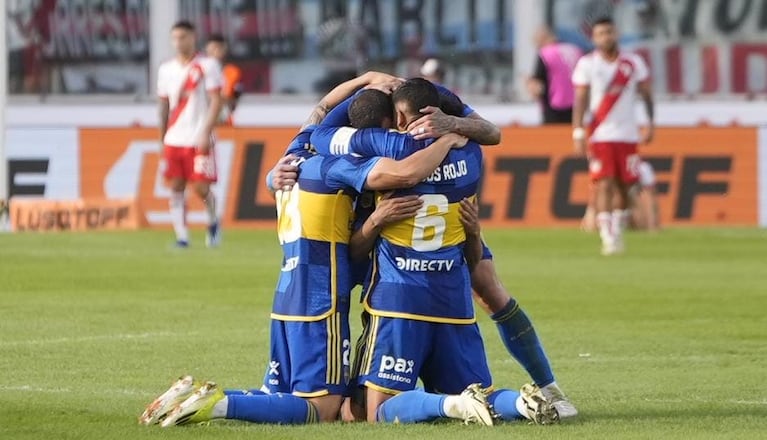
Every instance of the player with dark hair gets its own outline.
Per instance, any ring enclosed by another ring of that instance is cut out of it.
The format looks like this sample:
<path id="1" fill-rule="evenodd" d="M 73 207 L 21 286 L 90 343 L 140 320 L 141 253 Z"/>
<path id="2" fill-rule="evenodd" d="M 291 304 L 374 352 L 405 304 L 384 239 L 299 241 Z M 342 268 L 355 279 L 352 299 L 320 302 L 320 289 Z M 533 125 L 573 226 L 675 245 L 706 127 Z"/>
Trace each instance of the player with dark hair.
<path id="1" fill-rule="evenodd" d="M 592 40 L 596 49 L 578 60 L 572 76 L 572 81 L 575 87 L 575 99 L 573 113 L 573 139 L 576 153 L 588 157 L 590 175 L 595 191 L 596 220 L 600 235 L 603 255 L 613 255 L 624 252 L 623 234 L 630 215 L 628 189 L 638 181 L 641 160 L 637 152 L 637 143 L 648 144 L 653 138 L 653 104 L 649 71 L 643 59 L 639 55 L 619 51 L 617 30 L 611 18 L 601 18 L 592 23 Z M 637 97 L 641 97 L 650 122 L 641 136 L 634 107 Z M 588 127 L 583 124 L 587 108 L 591 113 L 591 121 Z M 618 203 L 613 203 L 616 193 Z"/>
<path id="2" fill-rule="evenodd" d="M 170 216 L 176 235 L 177 247 L 187 247 L 189 242 L 188 228 L 186 222 L 186 206 L 185 191 L 187 183 L 191 182 L 195 191 L 205 204 L 208 223 L 206 243 L 210 248 L 220 243 L 220 224 L 218 218 L 215 196 L 210 187 L 217 179 L 214 145 L 214 130 L 222 105 L 221 95 L 222 75 L 219 63 L 214 59 L 196 53 L 196 38 L 194 25 L 187 21 L 180 21 L 172 26 L 171 37 L 176 56 L 161 64 L 158 71 L 157 92 L 159 99 L 161 141 L 163 145 L 164 175 L 171 189 L 170 204 Z"/>
<path id="3" fill-rule="evenodd" d="M 511 297 L 498 278 L 492 254 L 483 242 L 483 256 L 471 273 L 472 286 L 479 302 L 496 323 L 502 340 L 510 354 L 525 368 L 543 395 L 554 406 L 560 420 L 577 416 L 577 410 L 569 401 L 556 382 L 548 359 L 531 321 L 515 299 Z M 313 147 L 322 154 L 353 154 L 365 156 L 380 156 L 397 157 L 419 147 L 423 141 L 392 131 L 380 130 L 374 135 L 372 130 L 357 130 L 347 127 L 330 127 L 323 124 L 315 132 L 312 138 Z M 368 248 L 354 246 L 351 251 L 356 258 L 366 258 L 369 251 L 384 226 L 381 215 L 370 216 L 369 221 L 358 221 L 359 226 L 366 232 Z M 443 88 L 438 86 L 440 107 L 444 107 L 445 113 L 458 113 L 462 115 L 475 114 L 472 109 L 461 102 L 460 98 Z M 383 210 L 392 211 L 397 216 L 407 214 L 408 210 L 418 206 L 417 202 L 405 197 L 388 197 L 383 200 Z M 344 103 L 331 113 L 329 120 L 336 119 L 332 113 L 341 112 Z M 357 115 L 350 109 L 348 117 L 353 118 Z M 406 88 L 399 96 L 410 94 Z M 428 113 L 423 119 L 436 113 Z M 430 127 L 428 134 L 434 132 Z M 379 113 L 385 110 L 377 109 Z"/>
<path id="4" fill-rule="evenodd" d="M 348 318 L 351 285 L 348 252 L 353 197 L 364 188 L 382 190 L 411 186 L 427 177 L 452 148 L 461 148 L 467 140 L 457 135 L 446 136 L 406 159 L 331 157 L 314 156 L 304 146 L 312 129 L 309 123 L 290 144 L 288 158 L 301 157 L 294 165 L 301 170 L 297 181 L 276 191 L 278 218 L 278 235 L 285 255 L 273 305 L 271 341 L 271 358 L 261 390 L 225 392 L 214 383 L 196 384 L 191 377 L 182 378 L 147 408 L 140 421 L 148 425 L 161 420 L 162 427 L 225 418 L 261 423 L 306 423 L 336 420 L 348 378 L 349 335 Z M 476 411 L 486 409 L 481 403 L 465 396 L 455 396 L 453 404 L 463 410 L 458 416 L 467 420 Z M 359 79 L 345 86 L 344 91 L 364 81 Z"/>
<path id="5" fill-rule="evenodd" d="M 368 89 L 362 91 L 356 95 L 349 107 L 348 114 L 352 126 L 358 128 L 390 127 L 393 121 L 391 96 L 383 92 L 376 89 Z"/>

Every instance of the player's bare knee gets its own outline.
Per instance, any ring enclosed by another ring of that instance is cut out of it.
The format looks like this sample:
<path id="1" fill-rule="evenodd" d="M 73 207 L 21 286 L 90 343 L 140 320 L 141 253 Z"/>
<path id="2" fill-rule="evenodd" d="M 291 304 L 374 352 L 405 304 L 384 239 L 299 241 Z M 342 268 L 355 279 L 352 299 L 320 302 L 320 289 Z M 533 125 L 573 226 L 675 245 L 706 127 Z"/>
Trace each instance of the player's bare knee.
<path id="1" fill-rule="evenodd" d="M 210 192 L 210 188 L 208 184 L 206 183 L 200 182 L 196 182 L 194 186 L 195 193 L 203 200 L 205 200 L 208 196 Z"/>
<path id="2" fill-rule="evenodd" d="M 185 190 L 186 186 L 186 182 L 185 180 L 177 179 L 173 179 L 168 182 L 168 185 L 173 192 L 182 192 Z"/>
<path id="3" fill-rule="evenodd" d="M 308 400 L 315 408 L 317 411 L 319 422 L 334 422 L 338 420 L 339 414 L 343 400 L 343 396 L 333 395 L 329 395 L 316 398 L 312 398 Z"/>

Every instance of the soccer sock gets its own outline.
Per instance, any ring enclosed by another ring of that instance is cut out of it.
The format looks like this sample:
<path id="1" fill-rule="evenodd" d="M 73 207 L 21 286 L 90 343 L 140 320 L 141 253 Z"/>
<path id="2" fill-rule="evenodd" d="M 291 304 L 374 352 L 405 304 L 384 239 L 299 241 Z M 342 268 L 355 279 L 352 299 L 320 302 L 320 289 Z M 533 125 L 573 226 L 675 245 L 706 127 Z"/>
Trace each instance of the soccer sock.
<path id="1" fill-rule="evenodd" d="M 178 241 L 188 241 L 188 231 L 186 223 L 186 215 L 185 196 L 183 191 L 172 191 L 169 202 L 169 208 L 172 224 Z"/>
<path id="2" fill-rule="evenodd" d="M 615 237 L 620 238 L 626 228 L 629 219 L 630 211 L 626 210 L 617 209 L 612 211 L 611 220 L 611 225 L 612 235 Z"/>
<path id="3" fill-rule="evenodd" d="M 263 395 L 268 394 L 259 389 L 241 390 L 237 390 L 231 389 L 233 390 L 224 390 L 224 394 L 228 396 L 235 395 Z"/>
<path id="4" fill-rule="evenodd" d="M 208 225 L 212 225 L 217 221 L 216 200 L 214 193 L 212 191 L 208 191 L 208 194 L 204 201 L 205 206 L 207 215 Z"/>
<path id="5" fill-rule="evenodd" d="M 598 212 L 596 218 L 601 240 L 602 240 L 603 244 L 607 243 L 611 243 L 613 239 L 612 232 L 612 216 L 610 212 Z"/>
<path id="6" fill-rule="evenodd" d="M 230 395 L 225 399 L 228 400 L 226 418 L 247 421 L 257 423 L 290 424 L 303 424 L 314 423 L 318 421 L 317 409 L 307 400 L 288 394 L 277 393 L 272 395 Z"/>
<path id="7" fill-rule="evenodd" d="M 428 393 L 422 390 L 413 390 L 401 393 L 385 401 L 379 408 L 377 412 L 377 420 L 381 422 L 398 423 L 412 423 L 429 421 L 437 418 L 449 416 L 443 408 L 447 399 L 455 396 L 447 396 Z M 451 404 L 449 409 L 447 410 L 451 410 L 453 405 Z"/>
<path id="8" fill-rule="evenodd" d="M 521 401 L 520 393 L 516 391 L 505 389 L 495 391 L 488 396 L 488 402 L 493 408 L 496 413 L 500 415 L 501 419 L 508 421 L 516 420 L 525 417 L 518 407 Z"/>
<path id="9" fill-rule="evenodd" d="M 515 300 L 510 298 L 509 302 L 499 311 L 490 317 L 496 322 L 502 340 L 508 351 L 525 369 L 537 385 L 542 387 L 554 381 L 554 376 L 548 359 L 531 321 Z"/>

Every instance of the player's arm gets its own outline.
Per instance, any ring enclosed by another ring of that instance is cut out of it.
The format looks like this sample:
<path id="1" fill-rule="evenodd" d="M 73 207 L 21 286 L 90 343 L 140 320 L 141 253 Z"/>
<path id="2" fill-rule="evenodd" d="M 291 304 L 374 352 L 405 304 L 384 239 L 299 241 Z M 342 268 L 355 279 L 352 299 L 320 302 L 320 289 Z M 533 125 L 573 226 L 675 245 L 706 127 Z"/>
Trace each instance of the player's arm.
<path id="1" fill-rule="evenodd" d="M 445 158 L 451 149 L 463 147 L 467 142 L 467 138 L 454 133 L 450 133 L 438 139 L 428 147 L 418 151 L 402 160 L 396 160 L 388 158 L 380 158 L 369 172 L 365 182 L 365 189 L 380 191 L 401 188 L 408 188 L 414 186 L 431 175 Z"/>
<path id="2" fill-rule="evenodd" d="M 589 98 L 589 87 L 585 85 L 576 85 L 573 107 L 573 113 L 572 120 L 573 132 L 572 136 L 576 153 L 584 157 L 586 153 L 586 140 L 587 134 L 584 125 L 584 120 Z"/>
<path id="3" fill-rule="evenodd" d="M 461 200 L 459 209 L 460 215 L 460 220 L 464 228 L 466 235 L 466 241 L 464 245 L 464 255 L 471 272 L 481 260 L 483 255 L 483 248 L 481 234 L 481 230 L 479 222 L 479 211 L 477 199 L 465 199 Z"/>
<path id="4" fill-rule="evenodd" d="M 321 99 L 312 111 L 309 117 L 302 127 L 301 130 L 310 125 L 316 125 L 322 122 L 332 109 L 340 104 L 356 92 L 360 88 L 379 83 L 394 83 L 403 81 L 391 75 L 379 72 L 369 71 L 364 74 L 343 83 L 337 86 Z"/>
<path id="5" fill-rule="evenodd" d="M 210 150 L 213 131 L 214 127 L 217 125 L 219 116 L 223 105 L 223 100 L 219 89 L 214 89 L 207 92 L 209 106 L 206 115 L 204 125 L 202 130 L 201 137 L 198 142 L 197 148 L 202 153 L 206 153 Z"/>
<path id="6" fill-rule="evenodd" d="M 645 129 L 644 133 L 642 137 L 641 143 L 648 144 L 652 141 L 654 134 L 654 103 L 652 95 L 652 89 L 650 79 L 646 79 L 638 83 L 637 90 L 644 104 L 648 120 L 648 125 Z"/>
<path id="7" fill-rule="evenodd" d="M 168 120 L 169 116 L 169 99 L 166 97 L 160 97 L 158 100 L 159 124 L 160 136 L 160 143 L 163 144 L 165 135 L 167 131 Z"/>
<path id="8" fill-rule="evenodd" d="M 158 98 L 159 129 L 160 133 L 160 144 L 164 144 L 164 138 L 167 131 L 170 107 L 168 93 L 167 81 L 166 81 L 163 67 L 161 66 L 158 70 L 156 89 Z"/>
<path id="9" fill-rule="evenodd" d="M 350 255 L 353 261 L 362 261 L 367 259 L 375 244 L 382 230 L 386 225 L 406 219 L 415 216 L 418 210 L 422 207 L 423 203 L 419 196 L 415 195 L 392 197 L 392 193 L 388 193 L 377 203 L 376 208 L 364 222 L 352 235 L 349 244 Z"/>
<path id="10" fill-rule="evenodd" d="M 407 130 L 414 136 L 416 140 L 439 137 L 451 132 L 459 134 L 468 138 L 482 145 L 496 145 L 500 143 L 501 135 L 500 130 L 496 125 L 480 116 L 478 113 L 474 112 L 465 117 L 461 117 L 448 115 L 443 112 L 437 107 L 430 106 L 419 110 L 425 115 L 412 123 Z"/>

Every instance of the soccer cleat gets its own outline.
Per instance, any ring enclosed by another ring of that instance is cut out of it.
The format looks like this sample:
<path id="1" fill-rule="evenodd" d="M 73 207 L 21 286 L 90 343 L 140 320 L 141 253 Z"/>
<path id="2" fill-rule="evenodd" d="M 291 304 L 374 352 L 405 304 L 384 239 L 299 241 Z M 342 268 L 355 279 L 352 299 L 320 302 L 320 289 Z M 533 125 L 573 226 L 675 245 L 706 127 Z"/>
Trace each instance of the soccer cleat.
<path id="1" fill-rule="evenodd" d="M 616 250 L 616 246 L 614 242 L 610 241 L 608 242 L 603 242 L 602 245 L 601 250 L 601 254 L 604 256 L 611 256 L 617 254 Z"/>
<path id="2" fill-rule="evenodd" d="M 578 413 L 577 409 L 574 406 L 567 398 L 561 389 L 555 384 L 545 386 L 541 390 L 541 392 L 557 413 L 560 421 L 570 418 L 575 417 Z"/>
<path id="3" fill-rule="evenodd" d="M 488 426 L 493 426 L 493 417 L 484 391 L 479 383 L 469 385 L 460 395 L 458 403 L 464 424 L 476 424 Z"/>
<path id="4" fill-rule="evenodd" d="M 152 425 L 159 422 L 180 403 L 192 395 L 199 384 L 195 382 L 192 376 L 187 375 L 180 378 L 166 391 L 158 397 L 150 404 L 146 408 L 139 418 L 139 423 L 145 425 Z"/>
<path id="5" fill-rule="evenodd" d="M 177 240 L 175 244 L 175 247 L 178 248 L 188 248 L 189 246 L 189 245 L 188 241 L 184 240 Z"/>
<path id="6" fill-rule="evenodd" d="M 207 227 L 206 239 L 205 243 L 208 248 L 211 248 L 219 246 L 221 241 L 221 230 L 220 225 L 218 221 L 217 221 Z"/>
<path id="7" fill-rule="evenodd" d="M 224 392 L 213 382 L 206 382 L 189 397 L 174 408 L 161 423 L 161 427 L 165 427 L 195 423 L 206 422 L 211 420 L 211 414 L 216 403 L 225 398 Z"/>
<path id="8" fill-rule="evenodd" d="M 530 384 L 524 384 L 520 391 L 520 397 L 522 402 L 521 409 L 519 404 L 518 409 L 522 412 L 523 416 L 530 420 L 534 423 L 540 425 L 547 425 L 559 423 L 559 415 L 550 402 L 544 396 L 541 391 L 537 386 Z"/>

